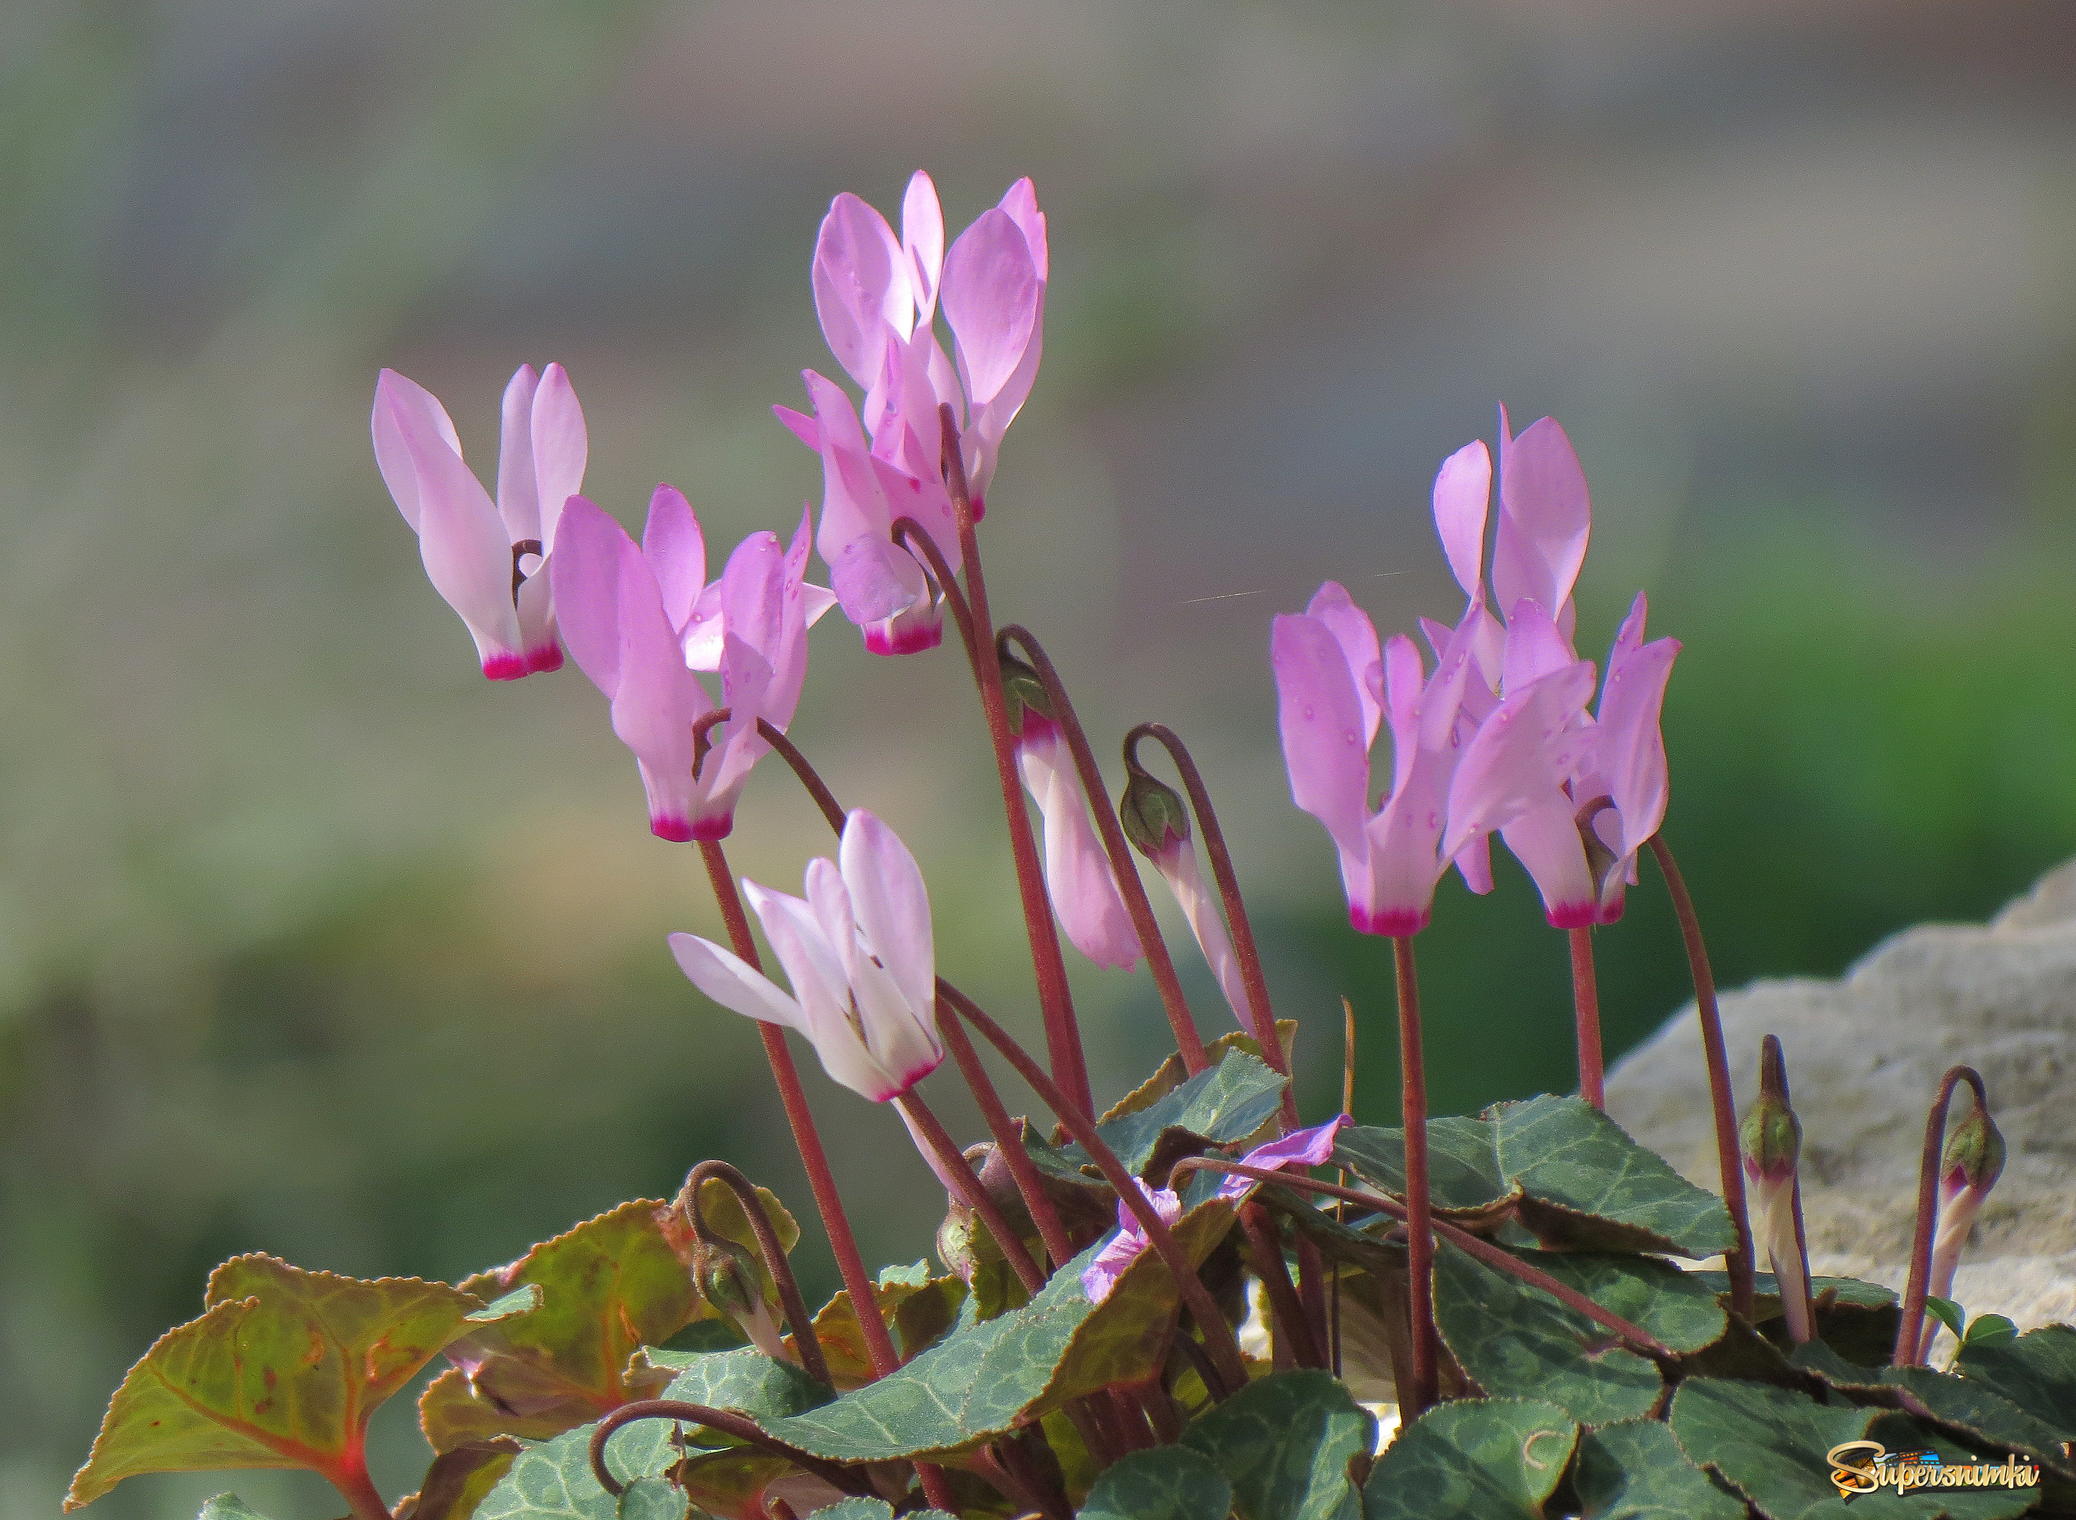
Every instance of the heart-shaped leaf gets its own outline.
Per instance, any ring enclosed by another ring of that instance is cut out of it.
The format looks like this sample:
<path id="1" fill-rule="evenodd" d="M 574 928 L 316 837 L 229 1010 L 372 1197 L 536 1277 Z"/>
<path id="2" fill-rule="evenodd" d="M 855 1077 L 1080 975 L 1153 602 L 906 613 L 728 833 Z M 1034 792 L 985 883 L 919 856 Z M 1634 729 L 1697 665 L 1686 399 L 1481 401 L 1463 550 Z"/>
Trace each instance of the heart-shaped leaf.
<path id="1" fill-rule="evenodd" d="M 1613 1423 L 1581 1433 L 1574 1484 L 1581 1508 L 1581 1520 L 1746 1520 L 1748 1506 L 1687 1459 L 1668 1425 L 1648 1419 Z"/>
<path id="2" fill-rule="evenodd" d="M 1209 1459 L 1232 1484 L 1234 1506 L 1243 1520 L 1355 1520 L 1361 1513 L 1360 1493 L 1351 1473 L 1353 1463 L 1367 1463 L 1375 1442 L 1376 1422 L 1329 1373 L 1300 1369 L 1255 1380 L 1197 1418 L 1185 1430 L 1182 1443 Z"/>
<path id="3" fill-rule="evenodd" d="M 1451 1401 L 1432 1408 L 1401 1433 L 1380 1457 L 1363 1490 L 1364 1520 L 1424 1520 L 1445 1515 L 1454 1520 L 1543 1520 L 1545 1504 L 1568 1465 L 1579 1434 L 1578 1426 L 1560 1407 L 1538 1400 L 1502 1398 Z"/>
<path id="4" fill-rule="evenodd" d="M 88 1460 L 74 1479 L 64 1507 L 78 1509 L 136 1473 L 227 1468 L 310 1468 L 337 1483 L 358 1475 L 368 1416 L 477 1319 L 493 1319 L 519 1306 L 488 1310 L 480 1298 L 449 1285 L 413 1279 L 362 1280 L 301 1269 L 265 1255 L 245 1255 L 223 1263 L 210 1277 L 203 1316 L 166 1333 L 127 1374 L 112 1400 Z"/>
<path id="5" fill-rule="evenodd" d="M 1245 1049 L 1231 1048 L 1213 1065 L 1140 1108 L 1129 1110 L 1097 1126 L 1097 1132 L 1127 1170 L 1138 1176 L 1151 1175 L 1189 1151 L 1241 1141 L 1256 1133 L 1275 1113 L 1287 1080 Z M 1055 1148 L 1034 1141 L 1029 1149 L 1042 1166 L 1052 1174 L 1097 1185 L 1080 1170 L 1092 1163 L 1078 1143 Z"/>
<path id="6" fill-rule="evenodd" d="M 1633 1140 L 1603 1113 L 1577 1098 L 1546 1095 L 1496 1106 L 1480 1116 L 1436 1119 L 1429 1124 L 1431 1191 L 1439 1211 L 1475 1224 L 1510 1212 L 1545 1245 L 1584 1249 L 1657 1251 L 1699 1258 L 1723 1253 L 1735 1246 L 1735 1231 L 1720 1198 L 1689 1183 L 1662 1159 Z M 1404 1196 L 1403 1137 L 1399 1129 L 1348 1127 L 1337 1136 L 1336 1159 L 1393 1195 Z"/>
<path id="7" fill-rule="evenodd" d="M 589 1456 L 590 1427 L 579 1427 L 521 1451 L 508 1470 L 477 1507 L 473 1520 L 620 1520 L 617 1501 L 600 1486 L 593 1473 Z M 683 1428 L 661 1419 L 635 1422 L 614 1434 L 605 1460 L 623 1485 L 642 1477 L 663 1476 L 682 1454 L 672 1440 L 673 1432 Z"/>
<path id="8" fill-rule="evenodd" d="M 1211 1460 L 1186 1446 L 1166 1446 L 1130 1453 L 1100 1474 L 1078 1512 L 1078 1520 L 1223 1520 L 1233 1507 L 1233 1486 Z"/>
<path id="9" fill-rule="evenodd" d="M 2009 1340 L 1967 1343 L 1961 1350 L 1956 1365 L 1965 1378 L 1988 1385 L 2029 1413 L 2056 1426 L 2063 1440 L 2076 1441 L 2076 1326 L 2052 1325 L 2035 1329 Z"/>

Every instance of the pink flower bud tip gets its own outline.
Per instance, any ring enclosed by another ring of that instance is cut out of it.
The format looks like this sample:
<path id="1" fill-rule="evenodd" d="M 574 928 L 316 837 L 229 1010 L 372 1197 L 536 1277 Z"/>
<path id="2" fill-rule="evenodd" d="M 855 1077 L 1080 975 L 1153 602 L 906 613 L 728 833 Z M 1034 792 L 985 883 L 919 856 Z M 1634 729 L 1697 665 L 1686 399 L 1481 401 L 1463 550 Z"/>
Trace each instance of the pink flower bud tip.
<path id="1" fill-rule="evenodd" d="M 494 681 L 510 681 L 520 679 L 530 673 L 533 667 L 525 656 L 511 653 L 499 653 L 484 658 L 482 662 L 482 673 L 488 679 Z"/>
<path id="2" fill-rule="evenodd" d="M 868 625 L 864 631 L 864 643 L 868 652 L 878 655 L 899 655 L 922 652 L 938 647 L 942 641 L 942 625 L 940 617 L 925 619 L 903 620 L 905 626 L 890 628 L 883 624 Z"/>
<path id="3" fill-rule="evenodd" d="M 564 663 L 564 653 L 558 643 L 550 643 L 529 651 L 526 657 L 526 672 L 534 674 L 552 673 L 561 669 Z"/>

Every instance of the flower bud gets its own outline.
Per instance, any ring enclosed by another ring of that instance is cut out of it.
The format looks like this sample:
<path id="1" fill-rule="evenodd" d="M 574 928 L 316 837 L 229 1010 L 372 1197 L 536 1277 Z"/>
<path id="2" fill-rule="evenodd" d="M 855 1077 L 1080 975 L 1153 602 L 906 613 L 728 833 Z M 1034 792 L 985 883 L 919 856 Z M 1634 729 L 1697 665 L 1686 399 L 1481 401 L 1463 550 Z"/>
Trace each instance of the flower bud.
<path id="1" fill-rule="evenodd" d="M 1192 832 L 1187 807 L 1180 793 L 1134 763 L 1119 803 L 1119 814 L 1126 837 L 1143 855 L 1156 862 L 1189 841 Z"/>
<path id="2" fill-rule="evenodd" d="M 1789 1101 L 1783 1051 L 1776 1036 L 1767 1035 L 1762 1052 L 1760 1094 L 1741 1122 L 1740 1143 L 1747 1177 L 1759 1184 L 1778 1184 L 1792 1177 L 1799 1163 L 1801 1127 Z"/>
<path id="3" fill-rule="evenodd" d="M 707 1303 L 729 1317 L 761 1352 L 777 1361 L 787 1357 L 775 1320 L 765 1300 L 753 1256 L 739 1244 L 717 1235 L 694 1241 L 692 1249 L 692 1273 L 695 1286 Z"/>
<path id="4" fill-rule="evenodd" d="M 1941 1173 L 1946 1194 L 1950 1197 L 1964 1189 L 1985 1195 L 1999 1178 L 2007 1157 L 2007 1148 L 2001 1133 L 1982 1106 L 1978 1104 L 1949 1131 L 1942 1154 Z"/>
<path id="5" fill-rule="evenodd" d="M 1760 1093 L 1739 1127 L 1745 1174 L 1752 1185 L 1755 1244 L 1763 1247 L 1771 1263 L 1790 1337 L 1800 1345 L 1815 1335 L 1808 1290 L 1808 1269 L 1801 1222 L 1798 1174 L 1801 1127 L 1790 1103 L 1783 1050 L 1777 1037 L 1769 1033 L 1762 1045 Z"/>
<path id="6" fill-rule="evenodd" d="M 1055 717 L 1044 683 L 1035 668 L 1006 650 L 997 650 L 1010 731 L 1021 738 L 1028 713 L 1049 724 Z"/>

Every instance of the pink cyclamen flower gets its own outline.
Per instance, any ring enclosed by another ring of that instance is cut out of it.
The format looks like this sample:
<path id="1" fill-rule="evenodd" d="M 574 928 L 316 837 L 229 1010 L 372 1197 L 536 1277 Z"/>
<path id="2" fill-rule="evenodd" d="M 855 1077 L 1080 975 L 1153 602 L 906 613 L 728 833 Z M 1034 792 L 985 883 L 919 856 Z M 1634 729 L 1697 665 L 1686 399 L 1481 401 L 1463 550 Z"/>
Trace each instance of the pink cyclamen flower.
<path id="1" fill-rule="evenodd" d="M 1415 933 L 1429 922 L 1434 888 L 1454 860 L 1475 890 L 1490 889 L 1474 839 L 1461 848 L 1443 849 L 1446 799 L 1462 748 L 1458 728 L 1482 609 L 1474 607 L 1450 636 L 1431 674 L 1411 640 L 1399 635 L 1380 647 L 1373 625 L 1338 584 L 1328 582 L 1301 614 L 1278 615 L 1273 622 L 1272 661 L 1279 697 L 1279 729 L 1294 802 L 1324 823 L 1339 856 L 1351 923 L 1359 932 L 1398 937 Z M 1390 781 L 1380 807 L 1372 809 L 1370 751 L 1381 726 L 1390 729 L 1392 754 Z"/>
<path id="2" fill-rule="evenodd" d="M 502 681 L 556 669 L 562 664 L 549 578 L 541 572 L 552 554 L 564 503 L 580 489 L 588 453 L 584 417 L 563 367 L 551 363 L 541 375 L 522 365 L 504 391 L 500 455 L 495 502 L 464 461 L 456 430 L 442 404 L 426 388 L 387 368 L 378 377 L 371 424 L 377 463 L 398 509 L 420 538 L 422 559 L 433 586 L 463 619 L 475 641 L 485 676 Z"/>
<path id="3" fill-rule="evenodd" d="M 831 604 L 827 593 L 804 583 L 809 534 L 805 513 L 789 548 L 769 531 L 747 537 L 731 555 L 719 581 L 707 584 L 703 534 L 683 493 L 663 484 L 653 494 L 643 541 L 638 547 L 616 520 L 581 495 L 568 502 L 551 574 L 565 639 L 576 662 L 610 702 L 615 732 L 637 757 L 655 835 L 673 841 L 722 838 L 731 830 L 735 804 L 752 766 L 769 748 L 757 730 L 761 718 L 783 731 L 797 708 L 805 673 L 807 628 Z M 695 724 L 722 704 L 731 714 L 708 735 L 705 755 L 695 753 Z M 714 702 L 694 670 L 719 671 L 722 703 Z"/>
<path id="4" fill-rule="evenodd" d="M 1083 1271 L 1083 1290 L 1092 1303 L 1101 1303 L 1107 1298 L 1127 1267 L 1150 1247 L 1150 1240 L 1134 1212 L 1120 1200 L 1117 1213 L 1118 1229 Z M 1239 1158 L 1242 1165 L 1269 1170 L 1320 1167 L 1330 1158 L 1339 1129 L 1353 1121 L 1343 1114 L 1324 1124 L 1296 1131 L 1256 1148 Z M 1159 1219 L 1172 1226 L 1183 1213 L 1183 1200 L 1177 1192 L 1166 1188 L 1150 1189 L 1133 1179 L 1142 1196 L 1151 1202 Z M 1222 1179 L 1212 1196 L 1228 1201 L 1236 1201 L 1261 1184 L 1261 1179 L 1231 1173 Z"/>
<path id="5" fill-rule="evenodd" d="M 1024 705 L 1015 750 L 1024 785 L 1039 809 L 1043 834 L 1045 879 L 1053 910 L 1066 936 L 1085 957 L 1105 969 L 1131 969 L 1143 953 L 1118 887 L 1108 855 L 1094 827 L 1088 799 L 1057 721 Z"/>
<path id="6" fill-rule="evenodd" d="M 1662 823 L 1668 796 L 1667 767 L 1660 726 L 1663 699 L 1678 640 L 1643 641 L 1647 602 L 1640 594 L 1616 635 L 1596 713 L 1586 711 L 1594 676 L 1592 662 L 1577 660 L 1553 620 L 1532 600 L 1519 602 L 1506 632 L 1502 699 L 1467 745 L 1449 792 L 1447 850 L 1465 850 L 1480 836 L 1496 830 L 1534 879 L 1553 927 L 1575 928 L 1615 922 L 1623 910 L 1626 886 L 1637 879 L 1637 855 Z"/>
<path id="7" fill-rule="evenodd" d="M 810 1041 L 830 1078 L 872 1100 L 884 1103 L 904 1094 L 944 1058 L 934 1027 L 935 969 L 929 905 L 921 872 L 911 853 L 886 824 L 862 808 L 847 815 L 836 861 L 818 857 L 807 866 L 804 899 L 743 881 L 744 893 L 790 983 L 790 994 L 727 949 L 685 932 L 669 936 L 671 947 L 685 975 L 709 998 L 742 1015 L 795 1029 Z"/>
<path id="8" fill-rule="evenodd" d="M 941 639 L 941 617 L 919 563 L 892 542 L 893 523 L 907 515 L 923 526 L 956 571 L 959 554 L 945 455 L 941 409 L 950 406 L 960 452 L 958 463 L 976 520 L 982 515 L 1003 434 L 1031 391 L 1040 358 L 1043 302 L 1048 268 L 1045 221 L 1028 180 L 1021 180 L 945 249 L 942 213 L 932 181 L 920 171 L 909 181 L 899 238 L 879 211 L 847 192 L 834 200 L 818 235 L 812 276 L 818 315 L 833 355 L 864 394 L 862 413 L 839 387 L 810 370 L 805 375 L 813 415 L 775 407 L 779 418 L 823 458 L 826 502 L 817 542 L 847 617 L 860 626 L 873 653 L 903 653 L 934 646 Z M 948 355 L 934 328 L 941 309 L 954 342 Z"/>

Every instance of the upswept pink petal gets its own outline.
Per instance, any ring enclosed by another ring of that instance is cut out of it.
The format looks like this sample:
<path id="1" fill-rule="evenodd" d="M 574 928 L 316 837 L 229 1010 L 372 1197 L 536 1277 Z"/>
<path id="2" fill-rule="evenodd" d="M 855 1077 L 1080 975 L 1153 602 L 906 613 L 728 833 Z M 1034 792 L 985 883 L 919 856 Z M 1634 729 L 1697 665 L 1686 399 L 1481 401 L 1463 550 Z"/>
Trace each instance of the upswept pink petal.
<path id="1" fill-rule="evenodd" d="M 551 362 L 542 372 L 531 403 L 530 448 L 537 501 L 537 518 L 534 532 L 521 533 L 508 521 L 514 541 L 536 536 L 552 552 L 562 511 L 567 499 L 580 492 L 588 458 L 588 437 L 585 418 L 563 365 Z"/>
<path id="2" fill-rule="evenodd" d="M 1590 528 L 1590 502 L 1584 474 L 1567 435 L 1553 419 L 1543 418 L 1504 444 L 1501 459 L 1501 514 L 1493 551 L 1492 578 L 1498 606 L 1509 609 L 1524 598 L 1540 604 L 1568 632 L 1572 623 L 1570 596 L 1586 552 Z"/>
<path id="3" fill-rule="evenodd" d="M 946 254 L 941 300 L 956 341 L 957 367 L 971 406 L 985 407 L 1006 386 L 1034 339 L 1043 289 L 1032 252 L 1020 226 L 1000 208 L 987 211 L 960 235 Z"/>
<path id="4" fill-rule="evenodd" d="M 1155 866 L 1181 909 L 1207 965 L 1242 1028 L 1247 1026 L 1249 1004 L 1233 943 L 1217 899 L 1203 875 L 1193 844 L 1178 840 L 1154 859 Z"/>
<path id="5" fill-rule="evenodd" d="M 1526 868 L 1542 897 L 1548 922 L 1555 928 L 1588 927 L 1598 919 L 1598 897 L 1574 812 L 1568 800 L 1560 795 L 1554 800 L 1546 800 L 1519 812 L 1499 831 L 1508 848 Z"/>
<path id="6" fill-rule="evenodd" d="M 1102 845 L 1095 832 L 1085 794 L 1055 725 L 1029 714 L 1017 747 L 1021 775 L 1041 815 L 1046 883 L 1054 911 L 1067 938 L 1088 960 L 1105 969 L 1130 969 L 1143 953 Z"/>
<path id="7" fill-rule="evenodd" d="M 1106 1243 L 1083 1273 L 1082 1286 L 1091 1302 L 1099 1303 L 1109 1296 L 1126 1268 L 1149 1248 L 1150 1242 L 1135 1213 L 1121 1199 L 1117 1208 L 1118 1232 Z M 1182 1216 L 1182 1202 L 1179 1194 L 1168 1188 L 1148 1188 L 1136 1179 L 1131 1179 L 1133 1185 L 1152 1206 L 1157 1217 L 1171 1226 Z"/>
<path id="8" fill-rule="evenodd" d="M 1671 668 L 1681 646 L 1669 637 L 1642 644 L 1646 600 L 1640 595 L 1616 640 L 1599 704 L 1597 768 L 1614 803 L 1620 822 L 1614 854 L 1626 860 L 1658 830 L 1667 806 L 1668 774 L 1661 729 L 1662 706 Z"/>
<path id="9" fill-rule="evenodd" d="M 844 975 L 842 957 L 808 902 L 744 881 L 744 891 L 788 977 L 803 1012 L 802 1029 L 830 1078 L 875 1102 L 887 1100 L 903 1089 L 899 1079 L 872 1056 L 852 1015 L 851 991 Z"/>
<path id="10" fill-rule="evenodd" d="M 928 324 L 934 314 L 938 283 L 944 256 L 944 227 L 941 207 L 933 180 L 920 169 L 910 179 L 903 198 L 902 244 L 914 290 L 919 324 Z"/>
<path id="11" fill-rule="evenodd" d="M 751 1018 L 788 1027 L 802 1028 L 800 1005 L 760 973 L 725 948 L 697 936 L 681 932 L 668 935 L 668 943 L 683 973 L 702 993 L 725 1008 Z"/>
<path id="12" fill-rule="evenodd" d="M 496 505 L 512 543 L 540 539 L 541 505 L 536 476 L 532 439 L 534 402 L 540 378 L 531 365 L 521 365 L 511 378 L 502 396 L 500 444 L 496 490 Z"/>
<path id="13" fill-rule="evenodd" d="M 1344 586 L 1331 581 L 1323 583 L 1307 605 L 1306 615 L 1322 622 L 1340 645 L 1349 671 L 1357 677 L 1357 694 L 1363 708 L 1365 750 L 1375 742 L 1382 711 L 1364 676 L 1381 660 L 1380 641 L 1370 617 L 1353 603 Z"/>
<path id="14" fill-rule="evenodd" d="M 1283 614 L 1272 622 L 1272 665 L 1278 692 L 1279 731 L 1294 803 L 1324 824 L 1338 851 L 1351 902 L 1368 899 L 1367 848 L 1363 829 L 1368 813 L 1370 763 L 1363 735 L 1365 717 L 1356 677 L 1348 667 L 1345 651 L 1324 622 L 1310 616 Z"/>
<path id="15" fill-rule="evenodd" d="M 1404 789 L 1419 747 L 1421 700 L 1427 679 L 1421 658 L 1411 640 L 1400 634 L 1386 642 L 1381 663 L 1382 708 L 1391 733 L 1393 770 L 1389 791 L 1394 795 Z"/>
<path id="16" fill-rule="evenodd" d="M 1298 1130 L 1254 1149 L 1240 1158 L 1240 1164 L 1266 1170 L 1279 1170 L 1289 1167 L 1311 1168 L 1325 1165 L 1331 1156 L 1339 1129 L 1354 1122 L 1344 1113 L 1324 1124 Z M 1217 1196 L 1230 1199 L 1240 1197 L 1259 1184 L 1259 1179 L 1230 1173 L 1218 1186 Z"/>
<path id="17" fill-rule="evenodd" d="M 911 1009 L 926 1018 L 936 1004 L 934 946 L 927 890 L 917 861 L 891 828 L 867 810 L 857 809 L 848 814 L 839 844 L 840 873 L 851 899 L 860 930 L 873 947 Z"/>
<path id="18" fill-rule="evenodd" d="M 560 545 L 548 568 L 564 642 L 581 670 L 610 701 L 618 690 L 621 653 L 618 605 L 620 581 L 620 540 L 626 537 L 618 522 L 586 498 L 573 498 L 565 513 Z"/>
<path id="19" fill-rule="evenodd" d="M 502 679 L 526 674 L 525 644 L 512 596 L 511 544 L 494 503 L 463 459 L 449 418 L 432 394 L 392 371 L 384 370 L 378 380 L 372 426 L 378 463 L 403 516 L 418 530 L 424 567 L 437 592 L 460 615 L 473 636 L 486 675 Z"/>
<path id="20" fill-rule="evenodd" d="M 619 557 L 618 622 L 620 643 L 619 680 L 612 699 L 613 729 L 637 759 L 649 800 L 652 831 L 667 839 L 724 837 L 731 822 L 732 806 L 712 806 L 693 781 L 693 726 L 714 704 L 683 662 L 682 648 L 662 609 L 660 593 L 639 551 L 623 533 Z"/>
<path id="21" fill-rule="evenodd" d="M 820 427 L 812 416 L 780 404 L 774 404 L 771 409 L 775 417 L 807 447 L 818 452 L 820 448 Z"/>
<path id="22" fill-rule="evenodd" d="M 877 373 L 887 332 L 906 337 L 914 322 L 913 285 L 902 248 L 883 216 L 858 196 L 845 191 L 834 199 L 819 231 L 812 269 L 812 284 L 818 317 L 832 354 L 857 384 L 869 387 Z"/>
<path id="23" fill-rule="evenodd" d="M 1477 834 L 1497 831 L 1529 808 L 1561 804 L 1568 818 L 1572 808 L 1562 789 L 1572 751 L 1564 741 L 1575 729 L 1591 691 L 1593 672 L 1590 662 L 1581 661 L 1551 673 L 1508 696 L 1480 728 L 1463 753 L 1449 786 L 1446 809 L 1449 826 L 1442 846 L 1444 854 L 1454 858 Z"/>
<path id="24" fill-rule="evenodd" d="M 697 604 L 706 586 L 707 555 L 702 529 L 686 496 L 677 488 L 666 483 L 656 485 L 651 497 L 642 542 L 642 553 L 657 581 L 666 617 L 682 637 L 693 620 Z"/>
<path id="25" fill-rule="evenodd" d="M 1000 209 L 1010 216 L 1024 234 L 1035 263 L 1038 276 L 1041 281 L 1049 278 L 1046 219 L 1038 206 L 1033 182 L 1026 176 L 1010 186 L 998 204 Z"/>
<path id="26" fill-rule="evenodd" d="M 1547 674 L 1578 662 L 1577 653 L 1543 605 L 1525 599 L 1512 607 L 1506 626 L 1501 665 L 1501 691 L 1519 691 Z"/>
<path id="27" fill-rule="evenodd" d="M 1482 599 L 1486 525 L 1488 517 L 1492 469 L 1490 453 L 1481 439 L 1464 446 L 1443 462 L 1433 485 L 1433 515 L 1446 557 L 1459 586 L 1473 601 Z"/>

